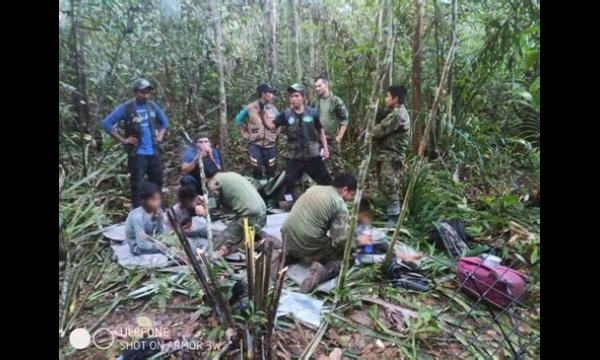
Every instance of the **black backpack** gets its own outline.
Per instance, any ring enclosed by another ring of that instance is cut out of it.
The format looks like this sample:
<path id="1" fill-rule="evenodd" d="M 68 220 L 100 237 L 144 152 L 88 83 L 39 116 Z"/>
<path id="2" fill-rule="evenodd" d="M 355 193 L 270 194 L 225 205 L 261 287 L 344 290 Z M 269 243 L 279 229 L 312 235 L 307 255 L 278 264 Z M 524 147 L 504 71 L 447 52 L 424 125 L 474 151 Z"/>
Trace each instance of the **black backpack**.
<path id="1" fill-rule="evenodd" d="M 445 220 L 437 224 L 435 229 L 430 231 L 429 236 L 430 241 L 439 249 L 446 251 L 450 257 L 455 258 L 463 255 L 470 250 L 467 242 L 467 238 L 464 221 L 458 220 Z"/>
<path id="2" fill-rule="evenodd" d="M 399 261 L 395 258 L 394 258 L 387 269 L 386 274 L 389 279 L 391 279 L 390 284 L 394 286 L 410 290 L 417 291 L 426 292 L 430 290 L 432 286 L 430 280 L 418 272 L 418 265 L 412 262 L 403 261 Z"/>

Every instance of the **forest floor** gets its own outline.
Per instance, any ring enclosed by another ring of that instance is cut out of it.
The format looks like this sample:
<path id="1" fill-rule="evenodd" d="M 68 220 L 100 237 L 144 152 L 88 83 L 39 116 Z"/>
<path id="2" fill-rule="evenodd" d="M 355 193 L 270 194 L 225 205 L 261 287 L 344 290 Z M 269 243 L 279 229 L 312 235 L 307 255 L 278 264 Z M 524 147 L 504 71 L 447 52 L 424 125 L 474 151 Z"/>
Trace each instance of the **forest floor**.
<path id="1" fill-rule="evenodd" d="M 495 312 L 496 323 L 484 305 L 458 291 L 455 272 L 448 258 L 424 241 L 424 236 L 402 234 L 400 240 L 425 254 L 421 269 L 435 284 L 430 292 L 421 293 L 394 287 L 369 266 L 351 268 L 347 286 L 350 290 L 347 300 L 329 317 L 329 326 L 312 358 L 335 359 L 340 348 L 343 358 L 378 359 L 417 358 L 421 359 L 470 358 L 511 358 L 511 348 L 506 339 L 526 358 L 538 358 L 539 351 L 539 261 L 533 268 L 519 253 L 519 247 L 503 247 L 503 261 L 512 263 L 529 278 L 528 290 L 520 306 L 515 306 L 506 312 Z M 80 285 L 71 297 L 60 343 L 60 356 L 66 359 L 116 359 L 133 337 L 124 330 L 139 327 L 140 315 L 150 319 L 153 328 L 168 329 L 156 337 L 166 342 L 195 340 L 195 348 L 164 358 L 175 359 L 200 359 L 214 356 L 224 345 L 224 330 L 202 301 L 202 293 L 192 273 L 188 272 L 173 281 L 173 273 L 160 270 L 128 270 L 111 261 L 112 251 L 99 234 L 83 245 L 79 252 L 75 279 Z M 292 319 L 280 317 L 275 334 L 277 356 L 285 359 L 298 358 L 317 330 Z M 500 231 L 482 233 L 473 240 L 488 245 L 527 242 L 533 237 L 539 240 L 539 227 L 511 222 Z M 98 332 L 102 329 L 109 329 L 116 340 L 110 347 L 101 350 L 111 342 L 107 333 L 97 337 L 99 346 L 91 346 L 84 350 L 74 350 L 69 344 L 67 331 L 79 327 Z M 166 202 L 174 199 L 178 187 L 176 167 L 169 167 L 176 170 L 166 172 Z M 154 288 L 147 295 L 136 298 L 129 295 L 136 290 L 148 286 Z M 318 293 L 313 296 L 326 301 L 325 306 L 333 304 L 333 294 Z M 474 186 L 464 191 L 474 197 L 483 190 Z M 124 210 L 116 213 L 126 213 L 127 199 L 123 196 L 120 200 Z M 219 268 L 222 281 L 227 282 L 227 270 Z M 539 210 L 531 216 L 539 218 Z M 405 316 L 412 311 L 416 316 Z"/>

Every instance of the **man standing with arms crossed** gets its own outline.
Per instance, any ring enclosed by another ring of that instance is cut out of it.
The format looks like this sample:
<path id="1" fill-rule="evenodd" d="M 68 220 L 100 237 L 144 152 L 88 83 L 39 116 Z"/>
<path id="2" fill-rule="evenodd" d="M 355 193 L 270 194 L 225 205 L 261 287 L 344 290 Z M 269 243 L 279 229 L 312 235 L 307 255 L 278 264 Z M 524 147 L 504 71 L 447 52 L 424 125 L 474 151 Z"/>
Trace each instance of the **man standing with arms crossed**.
<path id="1" fill-rule="evenodd" d="M 333 175 L 336 176 L 344 172 L 344 168 L 343 163 L 340 146 L 348 125 L 348 112 L 344 103 L 340 98 L 331 92 L 329 79 L 323 75 L 319 75 L 315 79 L 314 85 L 317 96 L 314 106 L 318 111 L 321 123 L 325 131 L 330 154 L 330 169 Z"/>

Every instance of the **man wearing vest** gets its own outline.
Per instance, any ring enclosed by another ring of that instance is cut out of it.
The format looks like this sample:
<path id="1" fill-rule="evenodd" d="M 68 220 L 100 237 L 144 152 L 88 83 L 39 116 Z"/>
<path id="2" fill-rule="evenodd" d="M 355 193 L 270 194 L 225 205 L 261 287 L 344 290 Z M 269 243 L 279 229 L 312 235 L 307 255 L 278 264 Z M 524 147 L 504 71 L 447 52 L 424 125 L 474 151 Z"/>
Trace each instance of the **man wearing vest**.
<path id="1" fill-rule="evenodd" d="M 321 123 L 325 131 L 330 154 L 330 169 L 333 175 L 336 176 L 344 172 L 343 162 L 341 152 L 340 145 L 348 125 L 348 112 L 344 103 L 339 97 L 332 93 L 329 87 L 330 83 L 327 77 L 321 75 L 316 77 L 314 85 L 317 96 L 314 106 L 318 111 Z"/>
<path id="2" fill-rule="evenodd" d="M 403 164 L 408 147 L 408 136 L 410 128 L 410 117 L 404 105 L 406 96 L 406 90 L 400 86 L 390 86 L 384 100 L 386 108 L 393 110 L 384 119 L 375 126 L 372 132 L 373 152 L 375 163 L 378 183 L 381 193 L 388 202 L 387 209 L 388 220 L 386 227 L 395 227 L 400 213 L 400 187 Z"/>
<path id="3" fill-rule="evenodd" d="M 115 110 L 103 120 L 103 129 L 123 145 L 128 153 L 128 168 L 130 176 L 132 208 L 140 207 L 139 189 L 146 174 L 149 181 L 157 185 L 160 191 L 162 187 L 162 168 L 160 156 L 162 142 L 168 127 L 168 120 L 157 104 L 150 100 L 150 94 L 153 88 L 146 79 L 138 79 L 132 84 L 134 98 L 117 106 Z M 121 121 L 124 126 L 124 135 L 123 137 L 115 127 Z"/>
<path id="4" fill-rule="evenodd" d="M 300 84 L 296 83 L 287 89 L 289 96 L 290 107 L 280 114 L 272 121 L 267 117 L 262 117 L 263 123 L 269 130 L 284 126 L 287 137 L 287 148 L 286 171 L 284 182 L 284 194 L 286 187 L 299 180 L 305 171 L 318 185 L 331 185 L 331 178 L 323 160 L 329 159 L 329 151 L 325 132 L 321 124 L 318 112 L 313 108 L 304 106 L 305 87 Z"/>
<path id="5" fill-rule="evenodd" d="M 265 177 L 268 179 L 275 175 L 276 159 L 276 139 L 278 134 L 278 130 L 271 130 L 264 127 L 261 116 L 268 117 L 272 122 L 279 113 L 272 103 L 273 95 L 274 90 L 267 84 L 260 84 L 256 90 L 258 96 L 257 100 L 249 104 L 240 111 L 235 118 L 236 125 L 238 125 L 242 137 L 248 141 L 248 153 L 254 170 L 253 174 L 255 178 L 259 180 Z"/>

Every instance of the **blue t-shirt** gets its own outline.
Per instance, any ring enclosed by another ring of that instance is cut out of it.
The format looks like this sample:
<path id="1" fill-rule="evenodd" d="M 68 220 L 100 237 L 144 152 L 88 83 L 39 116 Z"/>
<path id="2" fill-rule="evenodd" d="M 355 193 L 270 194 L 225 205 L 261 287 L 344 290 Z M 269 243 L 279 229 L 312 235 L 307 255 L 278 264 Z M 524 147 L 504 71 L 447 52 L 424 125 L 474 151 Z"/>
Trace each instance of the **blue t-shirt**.
<path id="1" fill-rule="evenodd" d="M 135 110 L 142 121 L 140 122 L 141 135 L 137 152 L 140 155 L 153 155 L 154 151 L 152 141 L 152 136 L 150 128 L 149 116 L 148 112 L 149 108 L 145 102 L 141 103 L 136 102 L 135 100 L 134 105 Z M 116 109 L 103 120 L 103 127 L 106 132 L 110 133 L 115 125 L 124 120 L 127 115 L 127 111 L 125 103 L 123 103 L 116 107 Z M 155 113 L 159 124 L 158 129 L 168 129 L 168 120 L 160 108 L 153 102 L 153 110 Z"/>
<path id="2" fill-rule="evenodd" d="M 196 148 L 189 148 L 184 151 L 183 156 L 183 162 L 188 163 L 190 163 L 196 156 L 198 152 Z M 220 153 L 217 149 L 213 148 L 212 151 L 213 156 L 216 166 L 217 164 L 220 168 L 221 166 L 221 158 Z"/>

